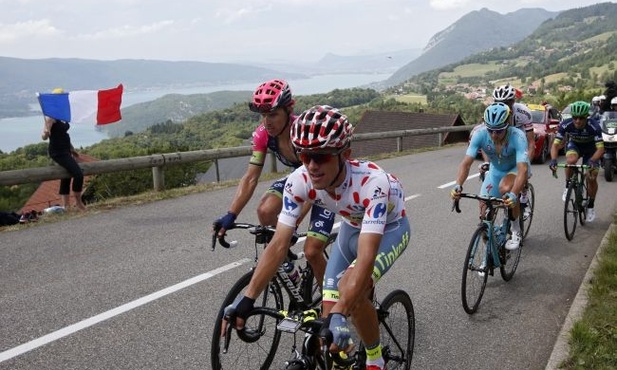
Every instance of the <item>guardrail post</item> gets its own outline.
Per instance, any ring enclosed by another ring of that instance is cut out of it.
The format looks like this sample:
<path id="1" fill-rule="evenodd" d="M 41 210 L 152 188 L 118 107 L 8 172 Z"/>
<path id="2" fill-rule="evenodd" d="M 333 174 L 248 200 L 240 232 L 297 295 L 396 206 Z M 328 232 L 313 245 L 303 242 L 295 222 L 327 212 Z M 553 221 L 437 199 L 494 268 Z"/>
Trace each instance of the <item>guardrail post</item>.
<path id="1" fill-rule="evenodd" d="M 443 140 L 443 135 L 440 131 L 440 133 L 438 133 L 438 145 L 436 146 L 440 147 L 442 146 Z"/>
<path id="2" fill-rule="evenodd" d="M 400 136 L 396 138 L 397 146 L 397 152 L 401 152 L 402 150 L 402 142 L 403 138 L 404 137 Z"/>
<path id="3" fill-rule="evenodd" d="M 220 178 L 219 165 L 218 159 L 214 159 L 215 170 L 216 178 L 216 182 L 220 182 Z"/>
<path id="4" fill-rule="evenodd" d="M 160 191 L 164 190 L 165 186 L 164 175 L 164 171 L 163 166 L 158 166 L 156 167 L 152 167 L 153 179 L 154 190 L 156 191 Z"/>

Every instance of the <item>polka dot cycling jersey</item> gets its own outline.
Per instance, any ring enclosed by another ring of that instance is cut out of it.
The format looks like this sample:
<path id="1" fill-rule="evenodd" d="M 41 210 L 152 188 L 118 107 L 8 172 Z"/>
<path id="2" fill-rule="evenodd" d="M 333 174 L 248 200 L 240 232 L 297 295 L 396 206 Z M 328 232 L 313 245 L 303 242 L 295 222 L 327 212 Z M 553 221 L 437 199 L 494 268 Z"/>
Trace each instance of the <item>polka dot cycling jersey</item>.
<path id="1" fill-rule="evenodd" d="M 313 187 L 307 169 L 303 166 L 295 170 L 287 179 L 283 196 L 283 208 L 279 216 L 278 221 L 286 225 L 295 226 L 301 211 L 302 204 L 307 201 L 325 208 L 342 216 L 344 221 L 353 227 L 365 232 L 383 234 L 386 225 L 396 221 L 402 217 L 406 217 L 404 191 L 400 182 L 395 176 L 389 174 L 372 162 L 366 161 L 351 160 L 345 162 L 346 170 L 346 176 L 344 182 L 335 189 L 334 195 L 329 194 L 326 190 L 318 190 Z"/>

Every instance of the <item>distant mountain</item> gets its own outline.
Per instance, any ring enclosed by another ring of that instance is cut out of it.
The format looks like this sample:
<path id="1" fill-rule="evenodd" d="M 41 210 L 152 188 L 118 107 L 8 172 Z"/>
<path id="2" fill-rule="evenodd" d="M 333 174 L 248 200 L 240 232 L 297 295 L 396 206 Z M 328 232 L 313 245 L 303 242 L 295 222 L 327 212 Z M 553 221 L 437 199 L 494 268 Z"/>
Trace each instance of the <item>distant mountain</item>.
<path id="1" fill-rule="evenodd" d="M 0 118 L 4 117 L 26 115 L 30 113 L 30 104 L 36 104 L 35 92 L 50 91 L 58 86 L 68 90 L 96 89 L 115 86 L 122 82 L 127 90 L 173 87 L 184 87 L 241 83 L 257 83 L 281 74 L 281 72 L 262 67 L 236 64 L 197 62 L 184 61 L 180 62 L 149 60 L 128 60 L 106 61 L 79 59 L 24 59 L 0 57 Z M 301 78 L 306 76 L 300 73 L 289 72 L 284 74 L 290 78 Z"/>
<path id="2" fill-rule="evenodd" d="M 339 55 L 328 53 L 317 62 L 313 63 L 293 62 L 295 63 L 271 63 L 255 62 L 249 64 L 263 67 L 267 67 L 283 71 L 293 71 L 300 73 L 312 75 L 333 74 L 360 74 L 364 73 L 377 74 L 382 74 L 393 73 L 400 68 L 416 58 L 423 53 L 421 49 L 415 48 L 371 54 L 367 54 L 347 56 Z"/>
<path id="3" fill-rule="evenodd" d="M 556 16 L 559 12 L 552 12 L 537 8 L 531 9 L 523 9 L 503 15 L 485 8 L 468 13 L 446 29 L 434 35 L 429 42 L 420 56 L 398 70 L 388 79 L 384 82 L 384 86 L 392 86 L 402 82 L 420 73 L 438 68 L 458 61 L 473 54 L 496 47 L 510 45 L 520 41 L 533 32 L 545 21 Z"/>
<path id="4" fill-rule="evenodd" d="M 617 81 L 617 69 L 615 69 L 615 59 L 617 55 L 617 3 L 600 3 L 594 5 L 562 11 L 555 18 L 545 21 L 529 36 L 517 43 L 504 47 L 498 47 L 469 56 L 455 63 L 418 74 L 394 87 L 404 92 L 425 93 L 430 94 L 441 89 L 446 89 L 465 94 L 491 89 L 498 83 L 512 82 L 522 89 L 527 99 L 541 99 L 561 107 L 587 94 L 603 93 L 606 81 Z"/>

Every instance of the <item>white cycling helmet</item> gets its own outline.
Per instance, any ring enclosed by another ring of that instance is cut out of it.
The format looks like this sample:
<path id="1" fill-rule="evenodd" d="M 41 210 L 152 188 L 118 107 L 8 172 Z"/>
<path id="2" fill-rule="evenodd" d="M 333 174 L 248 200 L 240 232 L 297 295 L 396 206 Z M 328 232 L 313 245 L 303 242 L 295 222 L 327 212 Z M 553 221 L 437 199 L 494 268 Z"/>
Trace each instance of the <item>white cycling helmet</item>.
<path id="1" fill-rule="evenodd" d="M 591 101 L 593 103 L 599 103 L 601 99 L 600 98 L 599 96 L 594 96 Z"/>
<path id="2" fill-rule="evenodd" d="M 613 97 L 615 98 L 612 98 L 610 104 L 613 105 L 617 105 L 617 97 Z"/>
<path id="3" fill-rule="evenodd" d="M 495 102 L 504 102 L 506 101 L 515 99 L 516 95 L 516 89 L 509 84 L 505 84 L 507 85 L 500 86 L 494 89 L 493 93 L 493 97 Z"/>

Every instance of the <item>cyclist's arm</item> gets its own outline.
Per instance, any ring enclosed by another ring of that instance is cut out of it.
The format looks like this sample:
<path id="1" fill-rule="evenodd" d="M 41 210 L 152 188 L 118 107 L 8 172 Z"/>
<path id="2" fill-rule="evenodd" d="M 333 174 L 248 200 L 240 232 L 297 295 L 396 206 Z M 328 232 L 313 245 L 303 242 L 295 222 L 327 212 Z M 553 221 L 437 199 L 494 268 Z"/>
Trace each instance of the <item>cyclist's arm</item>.
<path id="1" fill-rule="evenodd" d="M 590 159 L 591 160 L 597 162 L 601 160 L 604 154 L 605 150 L 603 145 L 601 146 L 596 146 L 596 150 Z"/>
<path id="2" fill-rule="evenodd" d="M 295 227 L 289 226 L 282 223 L 278 222 L 272 239 L 263 252 L 255 269 L 245 295 L 250 298 L 256 299 L 259 295 L 266 287 L 268 283 L 273 277 L 285 258 L 295 229 Z"/>
<path id="3" fill-rule="evenodd" d="M 238 216 L 242 210 L 250 200 L 258 183 L 263 167 L 249 163 L 247 170 L 239 183 L 233 200 L 229 210 L 231 212 Z"/>
<path id="4" fill-rule="evenodd" d="M 559 150 L 564 147 L 564 143 L 557 139 L 555 139 L 551 147 L 550 153 L 551 159 L 552 160 L 556 160 L 558 157 Z"/>
<path id="5" fill-rule="evenodd" d="M 533 129 L 526 131 L 526 135 L 528 144 L 528 155 L 531 161 L 534 157 L 535 151 L 535 141 Z"/>
<path id="6" fill-rule="evenodd" d="M 369 284 L 372 284 L 371 279 L 377 253 L 382 238 L 382 234 L 374 233 L 360 233 L 358 240 L 357 255 L 355 266 L 345 272 L 344 283 L 339 286 L 340 295 L 339 300 L 335 305 L 331 312 L 338 312 L 348 316 L 358 304 L 367 298 L 366 292 Z"/>
<path id="7" fill-rule="evenodd" d="M 456 185 L 457 184 L 462 186 L 463 184 L 466 180 L 469 174 L 470 168 L 474 160 L 474 158 L 468 155 L 465 155 L 464 159 L 462 161 L 459 166 L 458 173 L 456 181 Z"/>

